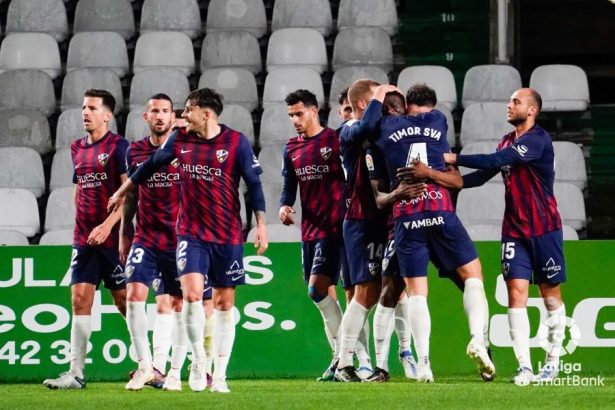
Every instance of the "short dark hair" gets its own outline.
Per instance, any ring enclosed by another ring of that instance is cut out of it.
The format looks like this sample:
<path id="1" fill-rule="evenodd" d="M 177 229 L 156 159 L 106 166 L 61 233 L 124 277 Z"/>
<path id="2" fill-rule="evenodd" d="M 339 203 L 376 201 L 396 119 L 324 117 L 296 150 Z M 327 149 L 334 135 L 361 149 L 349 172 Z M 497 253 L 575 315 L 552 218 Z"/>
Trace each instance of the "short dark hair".
<path id="1" fill-rule="evenodd" d="M 535 101 L 538 108 L 538 109 L 539 114 L 542 109 L 542 99 L 539 93 L 535 90 L 531 88 L 530 89 L 530 94 L 531 96 Z"/>
<path id="2" fill-rule="evenodd" d="M 318 103 L 315 94 L 305 89 L 300 89 L 288 94 L 285 99 L 286 104 L 290 106 L 301 102 L 307 107 L 314 107 L 318 108 Z"/>
<path id="3" fill-rule="evenodd" d="M 111 113 L 113 113 L 116 105 L 116 101 L 113 95 L 109 91 L 102 89 L 97 89 L 89 88 L 84 93 L 84 97 L 97 97 L 102 99 L 102 105 L 106 107 Z"/>
<path id="4" fill-rule="evenodd" d="M 383 102 L 382 111 L 383 115 L 392 115 L 392 113 L 400 115 L 404 115 L 406 112 L 406 106 L 404 97 L 400 92 L 394 91 L 386 94 L 385 98 Z"/>
<path id="5" fill-rule="evenodd" d="M 340 94 L 338 99 L 338 103 L 341 105 L 344 104 L 344 101 L 348 100 L 348 93 L 349 87 L 346 87 L 346 88 L 342 90 Z"/>
<path id="6" fill-rule="evenodd" d="M 435 90 L 431 88 L 424 83 L 416 83 L 409 88 L 406 94 L 406 105 L 415 104 L 421 106 L 429 106 L 434 107 L 437 103 L 437 98 Z"/>
<path id="7" fill-rule="evenodd" d="M 218 116 L 222 113 L 223 107 L 223 96 L 211 88 L 203 88 L 190 92 L 185 101 L 185 103 L 190 103 L 191 105 L 195 105 L 202 108 L 209 108 L 213 110 Z"/>
<path id="8" fill-rule="evenodd" d="M 163 93 L 157 93 L 153 95 L 147 100 L 165 100 L 170 102 L 171 104 L 171 110 L 173 110 L 173 102 L 169 96 L 167 94 Z"/>

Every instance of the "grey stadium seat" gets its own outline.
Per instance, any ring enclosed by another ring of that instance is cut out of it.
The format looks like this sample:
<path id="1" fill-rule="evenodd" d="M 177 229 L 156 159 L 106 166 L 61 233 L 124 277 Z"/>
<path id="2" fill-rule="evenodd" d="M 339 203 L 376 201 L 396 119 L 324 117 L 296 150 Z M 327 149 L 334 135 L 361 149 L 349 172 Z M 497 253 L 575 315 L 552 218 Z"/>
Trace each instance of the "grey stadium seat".
<path id="1" fill-rule="evenodd" d="M 328 63 L 325 43 L 324 38 L 318 31 L 310 28 L 287 28 L 275 31 L 271 36 L 269 40 L 266 65 L 268 72 L 281 67 L 291 67 L 296 66 L 312 68 L 321 75 L 327 69 Z"/>
<path id="2" fill-rule="evenodd" d="M 73 230 L 75 223 L 75 214 L 74 187 L 65 187 L 54 190 L 50 193 L 47 205 L 44 231 L 47 232 L 54 230 L 67 229 Z"/>
<path id="3" fill-rule="evenodd" d="M 466 72 L 464 79 L 462 97 L 462 105 L 466 108 L 472 104 L 486 102 L 508 102 L 513 92 L 522 87 L 521 76 L 516 68 L 508 65 L 492 65 L 480 65 L 472 67 Z"/>
<path id="4" fill-rule="evenodd" d="M 45 72 L 38 70 L 11 70 L 0 73 L 0 109 L 11 108 L 37 109 L 49 118 L 56 111 L 56 101 L 53 83 L 51 79 Z"/>
<path id="5" fill-rule="evenodd" d="M 12 230 L 0 230 L 0 246 L 28 246 L 29 242 L 27 236 L 21 232 Z"/>
<path id="6" fill-rule="evenodd" d="M 262 69 L 262 60 L 259 43 L 257 39 L 252 33 L 244 31 L 221 31 L 219 32 L 209 33 L 204 39 L 202 44 L 200 65 L 201 71 L 208 69 L 225 67 L 244 68 L 250 71 L 254 74 L 260 73 Z"/>
<path id="7" fill-rule="evenodd" d="M 0 72 L 7 70 L 28 69 L 37 69 L 46 72 L 52 80 L 56 78 L 61 74 L 62 68 L 58 45 L 54 38 L 48 34 L 42 33 L 16 33 L 5 37 L 0 48 Z"/>
<path id="8" fill-rule="evenodd" d="M 161 68 L 150 68 L 146 70 L 142 70 L 135 74 L 132 80 L 130 92 L 130 110 L 139 109 L 143 109 L 149 98 L 153 95 L 161 92 L 167 94 L 171 99 L 175 107 L 183 107 L 187 96 L 190 91 L 188 79 L 182 71 L 176 68 L 170 67 L 163 67 Z"/>
<path id="9" fill-rule="evenodd" d="M 201 19 L 199 7 L 197 0 L 176 0 L 172 1 L 164 0 L 145 0 L 141 10 L 140 34 L 152 31 L 178 31 L 187 35 L 192 39 L 199 37 L 201 33 Z"/>
<path id="10" fill-rule="evenodd" d="M 205 69 L 202 74 L 199 81 L 198 88 L 202 88 L 207 87 L 215 89 L 223 95 L 225 104 L 237 104 L 242 106 L 250 111 L 254 111 L 258 106 L 259 102 L 256 81 L 253 73 L 245 69 L 228 67 L 230 68 Z"/>
<path id="11" fill-rule="evenodd" d="M 470 237 L 474 241 L 501 241 L 501 233 L 502 229 L 501 225 L 488 225 L 476 224 L 474 225 L 466 225 L 465 227 Z"/>
<path id="12" fill-rule="evenodd" d="M 451 112 L 445 105 L 438 103 L 435 108 L 444 114 L 446 118 L 448 127 L 447 130 L 447 141 L 450 147 L 453 148 L 457 145 L 456 142 L 456 138 L 454 120 Z"/>
<path id="13" fill-rule="evenodd" d="M 504 135 L 513 131 L 513 127 L 506 121 L 506 103 L 490 102 L 484 103 L 472 104 L 464 110 L 462 118 L 460 136 L 460 142 L 462 147 L 474 142 L 489 141 L 493 141 L 495 148 L 500 140 Z"/>
<path id="14" fill-rule="evenodd" d="M 583 111 L 588 108 L 590 99 L 587 76 L 584 70 L 578 66 L 554 64 L 555 65 L 545 65 L 537 67 L 532 73 L 530 79 L 530 87 L 536 89 L 542 98 L 542 111 Z"/>
<path id="15" fill-rule="evenodd" d="M 359 27 L 372 26 L 380 28 L 386 31 L 389 36 L 394 36 L 398 30 L 398 21 L 395 0 L 381 0 L 377 1 L 369 0 L 340 0 L 339 9 L 337 22 L 338 30 L 342 30 L 351 27 Z"/>
<path id="16" fill-rule="evenodd" d="M 576 186 L 581 190 L 585 189 L 587 185 L 587 177 L 585 161 L 582 149 L 576 144 L 566 141 L 554 141 L 553 144 L 555 156 L 555 182 L 561 182 L 570 183 Z"/>
<path id="17" fill-rule="evenodd" d="M 75 10 L 74 24 L 73 29 L 74 33 L 102 31 L 109 31 L 117 33 L 127 40 L 133 37 L 135 33 L 135 28 L 134 15 L 132 6 L 128 0 L 79 0 Z"/>
<path id="18" fill-rule="evenodd" d="M 34 149 L 40 154 L 44 154 L 50 151 L 51 147 L 51 138 L 50 127 L 47 118 L 40 111 L 33 109 L 8 109 L 4 110 L 0 110 L 0 147 L 28 147 Z"/>
<path id="19" fill-rule="evenodd" d="M 67 72 L 79 68 L 110 68 L 114 70 L 119 77 L 124 77 L 129 71 L 129 62 L 126 44 L 122 37 L 118 34 L 113 32 L 82 32 L 74 35 L 71 39 L 69 45 L 67 61 Z"/>
<path id="20" fill-rule="evenodd" d="M 104 89 L 108 91 L 115 97 L 116 103 L 114 114 L 120 113 L 123 109 L 123 97 L 121 81 L 117 74 L 111 68 L 79 68 L 71 71 L 67 73 L 64 79 L 62 87 L 61 106 L 62 111 L 75 108 L 81 108 L 83 103 L 83 94 L 88 88 Z"/>
<path id="21" fill-rule="evenodd" d="M 30 238 L 40 232 L 40 220 L 36 198 L 30 191 L 22 189 L 0 188 L 0 230 L 12 230 L 20 232 Z"/>
<path id="22" fill-rule="evenodd" d="M 355 80 L 362 79 L 369 79 L 377 82 L 381 84 L 388 84 L 389 80 L 387 73 L 380 68 L 375 66 L 352 66 L 338 69 L 334 73 L 332 78 L 329 99 L 329 105 L 338 104 L 338 100 L 341 93 L 344 89 L 350 87 Z"/>
<path id="23" fill-rule="evenodd" d="M 149 128 L 143 117 L 145 109 L 144 105 L 143 107 L 134 109 L 129 112 L 126 123 L 126 128 L 124 137 L 129 141 L 135 141 L 143 138 L 149 134 Z"/>
<path id="24" fill-rule="evenodd" d="M 47 232 L 40 238 L 39 245 L 72 245 L 73 241 L 73 233 L 74 233 L 72 229 L 67 229 L 63 230 L 55 230 Z"/>
<path id="25" fill-rule="evenodd" d="M 0 148 L 0 186 L 6 188 L 13 188 L 26 189 L 32 192 L 37 198 L 42 196 L 45 191 L 45 182 L 42 159 L 38 153 L 31 148 L 21 147 L 8 147 L 6 148 Z"/>
<path id="26" fill-rule="evenodd" d="M 55 146 L 56 150 L 67 147 L 69 147 L 73 140 L 81 138 L 86 135 L 83 124 L 82 115 L 82 110 L 79 108 L 74 108 L 62 112 L 58 119 L 56 130 L 56 141 Z M 109 123 L 109 128 L 112 132 L 117 133 L 117 125 L 114 116 Z"/>
<path id="27" fill-rule="evenodd" d="M 581 190 L 572 184 L 566 183 L 558 183 L 556 182 L 554 186 L 554 193 L 557 201 L 558 207 L 562 221 L 562 224 L 568 225 L 578 231 L 586 227 L 586 216 L 584 200 Z"/>
<path id="28" fill-rule="evenodd" d="M 248 139 L 253 146 L 255 143 L 254 128 L 251 114 L 244 106 L 233 104 L 225 104 L 219 119 L 220 122 L 235 130 L 242 132 Z"/>
<path id="29" fill-rule="evenodd" d="M 375 66 L 380 68 L 388 74 L 393 68 L 393 51 L 391 41 L 389 37 L 385 31 L 376 27 L 355 27 L 346 29 L 338 33 L 335 40 L 332 61 L 332 66 L 334 71 L 347 66 Z"/>
<path id="30" fill-rule="evenodd" d="M 330 128 L 335 129 L 339 128 L 342 123 L 342 119 L 339 116 L 337 112 L 338 108 L 339 108 L 339 104 L 335 103 L 335 104 L 330 103 L 330 109 L 326 126 Z"/>
<path id="31" fill-rule="evenodd" d="M 487 184 L 480 187 L 465 189 L 461 190 L 457 202 L 457 207 L 456 211 L 462 223 L 466 226 L 481 224 L 496 225 L 501 226 L 504 214 L 505 204 L 504 184 Z"/>
<path id="32" fill-rule="evenodd" d="M 206 31 L 208 35 L 214 31 L 227 30 L 244 30 L 252 33 L 258 38 L 262 37 L 267 31 L 267 20 L 263 0 L 210 0 L 208 6 L 206 26 Z"/>
<path id="33" fill-rule="evenodd" d="M 447 68 L 442 66 L 425 65 L 413 66 L 404 68 L 400 73 L 397 81 L 397 85 L 405 94 L 410 87 L 416 83 L 424 83 L 435 90 L 438 103 L 445 106 L 450 110 L 454 110 L 457 105 L 457 95 L 454 77 L 451 71 Z"/>
<path id="34" fill-rule="evenodd" d="M 141 35 L 138 39 L 135 48 L 135 54 L 133 64 L 133 72 L 136 74 L 144 69 L 168 67 L 180 69 L 187 76 L 191 74 L 195 71 L 195 60 L 192 42 L 186 34 L 179 32 L 167 32 L 160 31 L 156 32 L 149 32 Z"/>
<path id="35" fill-rule="evenodd" d="M 287 106 L 284 104 L 276 104 L 266 107 L 264 110 L 261 118 L 260 125 L 259 143 L 262 148 L 268 145 L 280 146 L 286 142 L 291 136 L 296 136 L 297 134 L 288 116 Z"/>
<path id="36" fill-rule="evenodd" d="M 563 225 L 562 227 L 563 233 L 563 239 L 566 240 L 579 240 L 579 237 L 577 232 L 571 227 L 567 225 Z"/>
<path id="37" fill-rule="evenodd" d="M 70 187 L 74 187 L 73 180 L 74 168 L 71 156 L 70 146 L 57 151 L 53 158 L 51 171 L 49 191 L 52 192 L 59 188 Z"/>
<path id="38" fill-rule="evenodd" d="M 272 104 L 283 103 L 286 96 L 290 93 L 300 89 L 306 89 L 315 94 L 320 108 L 325 108 L 324 90 L 320 75 L 315 71 L 309 68 L 301 67 L 294 67 L 292 68 L 280 68 L 268 73 L 265 82 L 263 96 L 263 109 Z"/>
<path id="39" fill-rule="evenodd" d="M 270 243 L 284 243 L 301 242 L 301 236 L 300 221 L 295 220 L 295 225 L 286 226 L 281 223 L 267 223 L 265 229 L 266 227 L 267 236 Z M 249 232 L 247 238 L 247 243 L 253 242 L 256 234 L 256 227 L 253 227 Z"/>
<path id="40" fill-rule="evenodd" d="M 312 28 L 318 31 L 325 37 L 329 36 L 332 31 L 332 15 L 329 0 L 277 0 L 274 4 L 272 20 L 272 31 L 292 27 L 301 27 Z"/>
<path id="41" fill-rule="evenodd" d="M 261 181 L 264 183 L 269 183 L 281 185 L 282 183 L 281 171 L 282 167 L 282 154 L 285 142 L 281 142 L 276 145 L 269 145 L 263 146 L 258 156 L 259 162 L 263 171 L 261 175 Z M 277 197 L 276 203 L 280 200 Z"/>
<path id="42" fill-rule="evenodd" d="M 66 9 L 62 0 L 13 0 L 9 5 L 7 16 L 6 34 L 21 32 L 42 32 L 51 35 L 56 41 L 61 42 L 65 40 L 68 34 L 68 25 Z"/>

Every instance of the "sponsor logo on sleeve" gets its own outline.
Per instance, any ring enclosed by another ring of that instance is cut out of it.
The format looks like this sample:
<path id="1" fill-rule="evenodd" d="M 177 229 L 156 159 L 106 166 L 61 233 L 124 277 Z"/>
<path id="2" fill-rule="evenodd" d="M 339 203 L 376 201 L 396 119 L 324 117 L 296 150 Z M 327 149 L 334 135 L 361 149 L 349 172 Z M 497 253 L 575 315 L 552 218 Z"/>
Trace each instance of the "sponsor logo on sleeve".
<path id="1" fill-rule="evenodd" d="M 523 158 L 528 151 L 528 148 L 524 145 L 520 145 L 512 145 L 511 147 Z"/>
<path id="2" fill-rule="evenodd" d="M 375 169 L 372 156 L 370 154 L 366 154 L 365 158 L 368 171 L 373 172 Z"/>

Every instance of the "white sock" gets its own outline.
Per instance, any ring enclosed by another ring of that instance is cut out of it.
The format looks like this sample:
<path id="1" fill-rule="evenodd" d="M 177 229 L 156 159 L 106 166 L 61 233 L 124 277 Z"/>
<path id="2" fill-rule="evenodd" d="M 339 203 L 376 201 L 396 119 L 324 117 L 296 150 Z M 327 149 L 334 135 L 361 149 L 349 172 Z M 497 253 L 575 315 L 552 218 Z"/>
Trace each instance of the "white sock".
<path id="1" fill-rule="evenodd" d="M 213 345 L 214 323 L 214 319 L 213 315 L 211 315 L 205 319 L 204 338 L 204 347 L 207 359 L 206 360 L 206 373 L 212 375 L 212 369 L 214 357 L 213 352 Z"/>
<path id="2" fill-rule="evenodd" d="M 562 343 L 565 337 L 565 330 L 566 324 L 565 320 L 566 314 L 565 306 L 563 303 L 560 307 L 552 311 L 548 311 L 548 316 L 550 323 L 554 323 L 554 325 L 549 327 L 548 337 L 548 341 L 552 344 L 552 348 L 550 352 L 547 352 L 545 363 L 548 363 L 557 366 L 559 365 L 559 360 Z"/>
<path id="3" fill-rule="evenodd" d="M 172 344 L 171 367 L 169 374 L 174 373 L 177 378 L 180 378 L 180 373 L 186 358 L 188 340 L 184 323 L 182 317 L 182 312 L 174 312 L 173 316 L 175 325 L 172 337 Z"/>
<path id="4" fill-rule="evenodd" d="M 205 317 L 202 304 L 202 301 L 190 302 L 184 301 L 182 312 L 182 319 L 185 325 L 187 337 L 193 352 L 192 360 L 196 363 L 205 363 L 206 359 L 205 351 L 203 345 L 204 333 Z"/>
<path id="5" fill-rule="evenodd" d="M 412 335 L 409 322 L 409 307 L 408 298 L 404 297 L 403 299 L 399 300 L 395 308 L 395 328 L 399 341 L 399 351 L 402 352 L 407 351 L 411 352 L 411 337 Z"/>
<path id="6" fill-rule="evenodd" d="M 91 315 L 73 315 L 71 327 L 71 340 L 70 344 L 71 348 L 70 361 L 70 373 L 79 378 L 84 378 L 84 369 L 87 350 L 87 345 L 91 332 Z"/>
<path id="7" fill-rule="evenodd" d="M 221 379 L 224 380 L 226 377 L 226 372 L 233 346 L 235 337 L 235 324 L 233 314 L 233 308 L 227 311 L 214 310 L 214 325 L 215 331 L 213 337 L 214 363 L 214 367 L 213 380 Z"/>
<path id="8" fill-rule="evenodd" d="M 463 297 L 464 310 L 467 317 L 471 338 L 476 342 L 484 345 L 484 329 L 485 313 L 484 309 L 486 296 L 485 294 L 482 280 L 475 278 L 469 278 L 465 281 Z"/>
<path id="9" fill-rule="evenodd" d="M 338 368 L 342 368 L 353 365 L 353 355 L 355 351 L 358 336 L 362 329 L 369 310 L 361 305 L 353 299 L 348 305 L 343 317 L 341 325 L 341 336 L 340 359 L 338 366 Z"/>
<path id="10" fill-rule="evenodd" d="M 315 302 L 316 307 L 319 309 L 324 323 L 325 333 L 332 349 L 334 357 L 339 356 L 339 337 L 338 339 L 340 325 L 342 320 L 342 313 L 341 308 L 337 302 L 328 295 L 319 302 Z"/>
<path id="11" fill-rule="evenodd" d="M 365 320 L 362 328 L 357 339 L 355 353 L 359 364 L 359 368 L 364 367 L 371 368 L 371 362 L 369 346 L 370 333 L 370 325 L 369 320 L 366 315 L 366 320 Z"/>
<path id="12" fill-rule="evenodd" d="M 429 309 L 427 303 L 426 297 L 421 295 L 413 295 L 408 298 L 408 302 L 410 322 L 410 327 L 414 340 L 417 357 L 420 360 L 424 360 L 429 357 L 429 343 L 431 328 L 431 321 Z"/>
<path id="13" fill-rule="evenodd" d="M 131 341 L 136 353 L 138 364 L 140 369 L 148 369 L 152 367 L 152 356 L 148 338 L 147 317 L 145 309 L 145 302 L 135 302 L 127 301 L 126 321 L 131 338 Z"/>
<path id="14" fill-rule="evenodd" d="M 486 297 L 485 296 L 484 302 L 484 306 L 485 318 L 483 330 L 483 335 L 485 346 L 485 347 L 489 347 L 490 343 L 489 338 L 489 330 L 490 320 L 489 307 L 488 302 Z"/>
<path id="15" fill-rule="evenodd" d="M 173 321 L 174 322 L 173 314 L 167 314 L 157 313 L 157 314 L 154 326 L 152 341 L 153 347 L 153 367 L 163 374 L 166 374 L 166 366 L 172 342 Z"/>
<path id="16" fill-rule="evenodd" d="M 532 369 L 529 344 L 530 332 L 530 326 L 526 308 L 508 308 L 508 314 L 509 326 L 514 352 L 520 367 L 525 367 Z"/>
<path id="17" fill-rule="evenodd" d="M 373 324 L 374 342 L 376 362 L 376 366 L 388 372 L 388 359 L 390 348 L 390 341 L 392 333 L 392 328 L 393 316 L 395 312 L 395 309 L 386 307 L 378 303 L 373 318 Z"/>

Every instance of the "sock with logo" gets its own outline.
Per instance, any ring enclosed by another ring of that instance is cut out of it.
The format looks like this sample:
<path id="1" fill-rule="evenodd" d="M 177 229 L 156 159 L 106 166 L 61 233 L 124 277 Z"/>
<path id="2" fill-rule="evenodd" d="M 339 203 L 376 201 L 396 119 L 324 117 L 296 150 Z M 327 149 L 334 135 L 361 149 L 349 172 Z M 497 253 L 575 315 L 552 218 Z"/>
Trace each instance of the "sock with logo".
<path id="1" fill-rule="evenodd" d="M 339 337 L 338 339 L 340 325 L 342 320 L 342 313 L 340 305 L 328 295 L 318 302 L 314 302 L 320 312 L 324 323 L 325 333 L 330 344 L 332 350 L 335 358 L 339 355 Z"/>
<path id="2" fill-rule="evenodd" d="M 390 341 L 392 333 L 392 324 L 395 311 L 395 308 L 388 308 L 379 303 L 378 304 L 374 313 L 373 322 L 374 343 L 376 362 L 376 366 L 388 372 L 388 361 L 390 346 Z"/>
<path id="3" fill-rule="evenodd" d="M 508 308 L 508 314 L 509 326 L 514 352 L 520 367 L 525 367 L 532 370 L 529 341 L 530 335 L 530 326 L 526 308 Z"/>
<path id="4" fill-rule="evenodd" d="M 362 329 L 369 310 L 357 302 L 353 299 L 348 305 L 342 319 L 341 328 L 341 336 L 340 359 L 338 366 L 338 368 L 342 368 L 353 365 L 353 355 L 355 351 L 358 336 Z"/>
<path id="5" fill-rule="evenodd" d="M 182 312 L 173 312 L 174 320 L 175 324 L 172 339 L 171 370 L 170 368 L 169 374 L 174 374 L 179 380 L 182 367 L 186 359 L 188 340 L 186 330 L 182 317 Z"/>
<path id="6" fill-rule="evenodd" d="M 152 366 L 152 355 L 150 349 L 147 324 L 148 324 L 147 317 L 145 310 L 145 302 L 135 302 L 127 301 L 127 313 L 126 320 L 129 332 L 131 337 L 131 341 L 136 353 L 138 364 L 140 369 L 150 369 Z"/>
<path id="7" fill-rule="evenodd" d="M 366 319 L 357 339 L 356 348 L 355 353 L 359 364 L 359 368 L 365 367 L 366 368 L 371 368 L 371 361 L 369 348 L 370 326 L 369 320 Z"/>
<path id="8" fill-rule="evenodd" d="M 409 299 L 405 296 L 399 300 L 395 308 L 395 331 L 397 334 L 399 341 L 399 351 L 402 352 L 407 351 L 412 352 L 411 345 L 411 337 L 412 335 L 409 322 L 410 322 L 409 313 Z"/>

